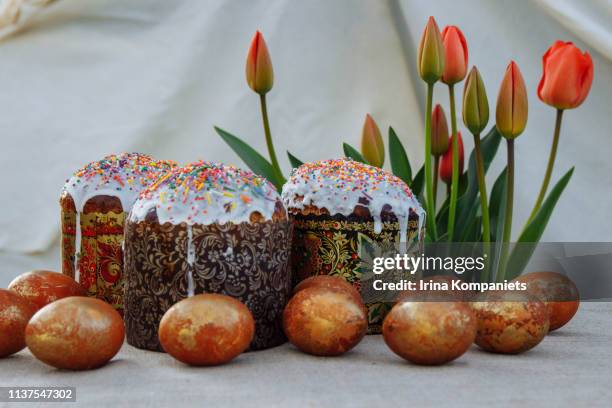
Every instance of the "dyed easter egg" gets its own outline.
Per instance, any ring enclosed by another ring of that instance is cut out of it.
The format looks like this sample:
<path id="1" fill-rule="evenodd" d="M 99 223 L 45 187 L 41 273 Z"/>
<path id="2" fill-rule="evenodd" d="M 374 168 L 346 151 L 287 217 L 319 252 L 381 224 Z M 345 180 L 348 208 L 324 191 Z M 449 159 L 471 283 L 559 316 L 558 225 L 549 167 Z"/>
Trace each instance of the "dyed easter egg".
<path id="1" fill-rule="evenodd" d="M 416 364 L 429 365 L 436 365 L 446 363 L 457 358 L 466 352 L 475 339 L 476 333 L 476 318 L 470 307 L 466 303 L 449 301 L 444 302 L 428 301 L 415 301 L 410 298 L 397 303 L 387 315 L 383 323 L 382 331 L 385 342 L 391 350 L 401 357 Z"/>
<path id="2" fill-rule="evenodd" d="M 159 328 L 159 340 L 164 350 L 173 357 L 182 362 L 190 365 L 203 366 L 217 365 L 229 362 L 247 349 L 253 338 L 255 330 L 255 321 L 249 309 L 241 302 L 229 296 L 218 294 L 199 294 L 185 299 L 175 304 L 166 312 L 161 320 Z"/>
<path id="3" fill-rule="evenodd" d="M 93 369 L 104 365 L 115 356 L 122 346 L 125 332 L 123 320 L 119 314 L 112 306 L 105 302 L 94 298 L 80 297 L 68 297 L 49 304 L 38 311 L 32 318 L 26 328 L 26 344 L 35 357 L 45 363 L 60 369 L 79 370 Z"/>
<path id="4" fill-rule="evenodd" d="M 283 317 L 283 324 L 284 330 L 290 342 L 303 351 L 310 354 L 324 356 L 333 356 L 342 354 L 351 349 L 359 343 L 367 331 L 367 315 L 363 305 L 355 301 L 354 295 L 346 290 L 321 286 L 313 286 L 298 291 L 288 303 L 284 310 Z"/>
<path id="5" fill-rule="evenodd" d="M 85 289 L 71 277 L 60 273 L 42 270 L 35 270 L 23 274 L 14 279 L 10 284 L 8 289 L 20 295 L 30 301 L 39 309 L 59 299 L 71 296 L 86 296 Z"/>
<path id="6" fill-rule="evenodd" d="M 8 356 L 21 350 L 26 347 L 25 338 L 25 329 L 30 319 L 35 312 L 35 308 L 30 302 L 11 291 L 0 288 L 0 358 Z"/>
<path id="7" fill-rule="evenodd" d="M 481 294 L 471 305 L 477 317 L 478 328 L 475 342 L 478 346 L 487 351 L 506 354 L 516 354 L 524 352 L 534 347 L 541 342 L 548 332 L 549 328 L 549 321 L 548 312 L 545 304 L 537 298 L 525 292 L 511 291 L 494 291 Z"/>
<path id="8" fill-rule="evenodd" d="M 293 293 L 294 294 L 304 289 L 316 286 L 337 289 L 346 291 L 354 298 L 357 303 L 361 304 L 363 303 L 362 298 L 358 290 L 351 284 L 344 279 L 340 277 L 328 275 L 317 275 L 304 279 L 294 288 Z"/>
<path id="9" fill-rule="evenodd" d="M 532 272 L 519 277 L 514 281 L 526 283 L 528 292 L 544 301 L 548 309 L 550 322 L 550 331 L 558 329 L 570 321 L 576 313 L 579 307 L 579 294 L 578 289 L 574 283 L 566 276 L 555 272 Z"/>

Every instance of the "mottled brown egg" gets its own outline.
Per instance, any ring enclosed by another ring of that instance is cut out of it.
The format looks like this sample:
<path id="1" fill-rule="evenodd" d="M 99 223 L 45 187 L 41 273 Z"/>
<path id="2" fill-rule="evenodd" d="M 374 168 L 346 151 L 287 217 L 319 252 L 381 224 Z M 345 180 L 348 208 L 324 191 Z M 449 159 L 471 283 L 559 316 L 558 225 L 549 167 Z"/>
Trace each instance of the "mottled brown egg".
<path id="1" fill-rule="evenodd" d="M 550 331 L 558 329 L 570 321 L 576 313 L 579 307 L 579 294 L 578 289 L 574 283 L 566 276 L 555 272 L 533 272 L 518 277 L 515 281 L 526 283 L 528 292 L 544 301 L 548 309 L 550 322 Z"/>
<path id="2" fill-rule="evenodd" d="M 66 275 L 60 273 L 42 270 L 36 270 L 22 274 L 14 279 L 10 284 L 8 289 L 20 295 L 30 301 L 39 309 L 56 300 L 72 296 L 85 296 L 86 292 L 84 288 L 72 278 Z"/>
<path id="3" fill-rule="evenodd" d="M 383 323 L 382 331 L 385 342 L 391 350 L 401 357 L 416 364 L 429 365 L 436 365 L 446 363 L 457 358 L 466 352 L 475 339 L 476 333 L 476 319 L 472 310 L 466 303 L 450 301 L 443 302 L 429 301 L 415 301 L 409 298 L 397 303 L 387 315 Z"/>
<path id="4" fill-rule="evenodd" d="M 472 305 L 477 317 L 478 329 L 475 343 L 483 349 L 487 351 L 506 354 L 516 354 L 524 352 L 534 347 L 541 342 L 548 332 L 549 326 L 548 312 L 545 304 L 537 298 L 525 292 L 511 291 L 494 291 L 481 294 Z"/>
<path id="5" fill-rule="evenodd" d="M 183 300 L 175 304 L 164 314 L 159 327 L 159 340 L 164 350 L 173 357 L 182 362 L 190 365 L 203 366 L 217 365 L 229 362 L 247 349 L 253 338 L 255 330 L 254 318 L 248 308 L 241 302 L 229 296 L 218 294 L 200 294 Z"/>
<path id="6" fill-rule="evenodd" d="M 284 309 L 283 318 L 284 330 L 290 342 L 303 351 L 310 354 L 322 356 L 333 356 L 342 354 L 351 349 L 359 343 L 367 331 L 367 315 L 363 305 L 356 302 L 353 295 L 346 290 L 321 286 L 314 286 L 300 290 L 295 294 Z"/>
<path id="7" fill-rule="evenodd" d="M 0 358 L 8 356 L 21 350 L 26 347 L 25 338 L 25 329 L 30 319 L 35 311 L 35 307 L 25 299 L 11 291 L 0 288 Z"/>
<path id="8" fill-rule="evenodd" d="M 84 297 L 68 297 L 49 304 L 38 311 L 32 318 L 26 328 L 26 344 L 34 356 L 43 362 L 60 369 L 79 370 L 93 369 L 104 365 L 116 355 L 123 343 L 125 331 L 123 320 L 117 311 L 109 304 L 101 300 Z"/>
<path id="9" fill-rule="evenodd" d="M 355 300 L 359 304 L 363 303 L 362 297 L 356 287 L 340 277 L 327 275 L 316 275 L 303 280 L 294 288 L 293 293 L 294 294 L 304 289 L 316 286 L 338 289 L 347 291 Z"/>

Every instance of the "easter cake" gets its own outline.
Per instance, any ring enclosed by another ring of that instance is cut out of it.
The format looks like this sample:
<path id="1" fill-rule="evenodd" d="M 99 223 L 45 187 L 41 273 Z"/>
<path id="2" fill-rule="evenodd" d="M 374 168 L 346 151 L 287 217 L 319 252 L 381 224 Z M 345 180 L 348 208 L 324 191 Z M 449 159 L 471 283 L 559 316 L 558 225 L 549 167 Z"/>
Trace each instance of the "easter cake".
<path id="1" fill-rule="evenodd" d="M 122 248 L 124 225 L 124 220 L 142 189 L 176 165 L 169 161 L 157 161 L 146 155 L 135 153 L 123 153 L 106 156 L 101 160 L 90 163 L 75 172 L 66 182 L 62 190 L 60 198 L 62 239 L 61 244 L 62 272 L 76 279 L 86 290 L 88 295 L 104 300 L 121 312 L 123 308 L 123 253 Z"/>
<path id="2" fill-rule="evenodd" d="M 292 226 L 279 195 L 271 183 L 253 173 L 222 164 L 201 161 L 174 170 L 143 191 L 133 207 L 126 223 L 125 255 L 126 297 L 125 319 L 128 343 L 139 348 L 161 350 L 158 334 L 159 323 L 165 312 L 178 301 L 202 293 L 217 293 L 231 296 L 244 303 L 251 311 L 256 323 L 256 331 L 250 349 L 270 348 L 286 341 L 282 331 L 282 312 L 293 287 L 289 264 Z"/>
<path id="3" fill-rule="evenodd" d="M 306 163 L 293 170 L 289 180 L 283 187 L 282 198 L 294 225 L 291 263 L 296 280 L 300 281 L 310 276 L 326 274 L 342 277 L 359 288 L 361 283 L 359 247 L 364 238 L 378 243 L 421 243 L 425 213 L 407 185 L 399 178 L 384 170 L 346 158 Z M 392 305 L 385 303 L 368 303 L 369 333 L 380 333 L 383 318 Z"/>

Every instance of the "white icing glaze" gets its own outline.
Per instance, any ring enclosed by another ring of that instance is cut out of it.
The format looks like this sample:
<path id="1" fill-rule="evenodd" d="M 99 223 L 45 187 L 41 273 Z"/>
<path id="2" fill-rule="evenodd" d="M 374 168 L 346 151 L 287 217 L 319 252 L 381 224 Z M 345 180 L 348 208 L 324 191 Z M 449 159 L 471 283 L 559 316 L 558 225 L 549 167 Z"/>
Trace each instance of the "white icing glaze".
<path id="1" fill-rule="evenodd" d="M 415 212 L 419 218 L 419 240 L 421 232 L 422 222 L 425 217 L 425 212 L 406 184 L 399 178 L 384 170 L 348 159 L 337 159 L 305 164 L 293 170 L 289 181 L 283 186 L 282 193 L 283 201 L 287 209 L 302 209 L 311 205 L 328 211 L 331 215 L 340 214 L 344 216 L 350 215 L 358 204 L 367 207 L 374 221 L 374 233 L 382 232 L 383 224 L 381 217 L 384 208 L 387 204 L 399 221 L 400 229 L 400 242 L 406 242 L 410 211 Z"/>
<path id="2" fill-rule="evenodd" d="M 67 180 L 62 190 L 72 197 L 77 212 L 82 212 L 87 201 L 95 196 L 107 195 L 118 198 L 124 211 L 128 212 L 142 190 L 164 173 L 176 165 L 169 161 L 156 161 L 146 155 L 135 153 L 122 153 L 118 155 L 109 155 L 99 161 L 90 163 L 73 174 L 71 178 Z"/>
<path id="3" fill-rule="evenodd" d="M 144 220 L 149 212 L 155 210 L 160 223 L 180 224 L 184 222 L 190 225 L 197 224 L 206 225 L 230 222 L 236 223 L 249 222 L 252 212 L 258 212 L 267 220 L 271 220 L 280 197 L 274 186 L 265 179 L 250 172 L 231 166 L 216 163 L 200 161 L 174 170 L 144 190 L 132 208 L 128 218 L 132 222 L 139 222 Z"/>

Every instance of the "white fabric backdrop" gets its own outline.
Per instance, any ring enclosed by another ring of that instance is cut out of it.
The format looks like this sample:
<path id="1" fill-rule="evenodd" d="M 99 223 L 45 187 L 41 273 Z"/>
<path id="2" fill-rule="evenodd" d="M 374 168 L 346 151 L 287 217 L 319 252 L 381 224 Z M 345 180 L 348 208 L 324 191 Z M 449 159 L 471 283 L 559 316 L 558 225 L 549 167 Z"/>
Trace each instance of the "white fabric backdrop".
<path id="1" fill-rule="evenodd" d="M 535 91 L 541 74 L 541 55 L 555 39 L 571 40 L 590 52 L 596 65 L 592 93 L 580 109 L 566 113 L 554 180 L 574 164 L 577 170 L 549 225 L 544 239 L 555 241 L 609 241 L 612 224 L 607 209 L 612 200 L 611 127 L 612 54 L 611 1 L 535 0 L 518 2 L 401 0 L 395 1 L 342 0 L 332 1 L 188 1 L 60 0 L 43 9 L 24 7 L 18 24 L 0 29 L 0 81 L 0 126 L 3 142 L 0 151 L 0 178 L 4 192 L 0 198 L 0 286 L 19 273 L 35 267 L 59 268 L 59 191 L 65 179 L 78 167 L 112 152 L 139 151 L 183 162 L 202 158 L 242 164 L 211 128 L 218 124 L 264 151 L 257 96 L 247 87 L 244 77 L 245 55 L 253 32 L 260 28 L 268 43 L 275 70 L 275 86 L 269 97 L 273 135 L 285 167 L 289 168 L 283 152 L 288 149 L 305 161 L 341 155 L 341 140 L 357 145 L 364 114 L 370 112 L 383 129 L 392 124 L 406 145 L 415 167 L 422 162 L 422 112 L 423 86 L 415 71 L 415 50 L 427 17 L 434 14 L 440 25 L 456 24 L 465 32 L 470 50 L 470 64 L 477 64 L 484 78 L 493 110 L 499 82 L 510 57 L 520 65 L 529 91 L 530 107 L 528 131 L 517 140 L 517 180 L 515 229 L 520 228 L 531 207 L 541 181 L 552 136 L 554 110 L 538 101 Z M 504 145 L 490 172 L 491 183 L 504 164 Z M 448 109 L 446 89 L 439 85 L 435 97 Z M 470 135 L 464 134 L 467 151 L 473 147 Z"/>

